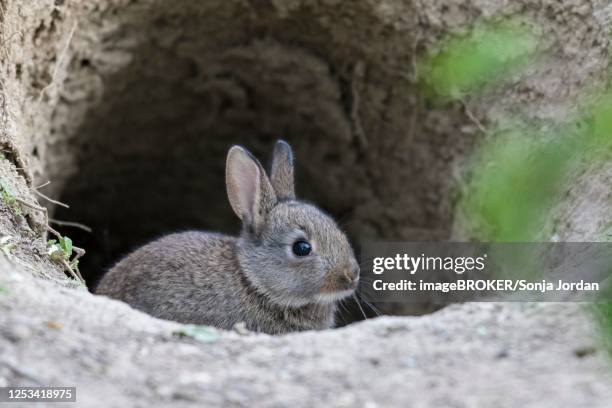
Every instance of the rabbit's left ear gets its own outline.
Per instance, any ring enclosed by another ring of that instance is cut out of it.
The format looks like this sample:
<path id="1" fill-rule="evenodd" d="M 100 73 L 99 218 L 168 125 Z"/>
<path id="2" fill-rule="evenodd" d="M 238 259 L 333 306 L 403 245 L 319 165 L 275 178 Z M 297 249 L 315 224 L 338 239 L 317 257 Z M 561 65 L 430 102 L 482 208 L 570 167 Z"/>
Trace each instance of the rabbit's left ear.
<path id="1" fill-rule="evenodd" d="M 276 144 L 274 149 L 270 180 L 278 198 L 278 199 L 282 200 L 286 199 L 291 200 L 295 199 L 294 169 L 292 148 L 286 141 L 279 140 Z"/>
<path id="2" fill-rule="evenodd" d="M 235 213 L 242 221 L 244 226 L 258 234 L 262 229 L 267 215 L 276 203 L 277 199 L 272 186 L 263 168 L 257 159 L 245 149 L 239 146 L 235 146 L 230 149 L 227 157 L 226 172 L 226 184 L 229 201 Z"/>

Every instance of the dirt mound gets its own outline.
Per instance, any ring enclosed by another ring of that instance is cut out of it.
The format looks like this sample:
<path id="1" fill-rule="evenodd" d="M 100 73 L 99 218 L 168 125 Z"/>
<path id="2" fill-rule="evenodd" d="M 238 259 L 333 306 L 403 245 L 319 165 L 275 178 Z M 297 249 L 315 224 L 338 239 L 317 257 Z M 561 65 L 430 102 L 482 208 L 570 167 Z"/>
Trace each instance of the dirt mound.
<path id="1" fill-rule="evenodd" d="M 438 406 L 554 407 L 565 406 L 608 407 L 612 396 L 612 372 L 604 350 L 599 348 L 594 328 L 579 304 L 471 304 L 452 306 L 442 311 L 422 317 L 379 318 L 341 329 L 273 337 L 265 335 L 240 335 L 236 333 L 194 332 L 188 327 L 158 320 L 136 311 L 122 303 L 90 295 L 84 290 L 58 290 L 52 284 L 12 271 L 4 263 L 0 272 L 0 353 L 0 384 L 76 386 L 78 406 L 181 406 L 335 407 Z"/>

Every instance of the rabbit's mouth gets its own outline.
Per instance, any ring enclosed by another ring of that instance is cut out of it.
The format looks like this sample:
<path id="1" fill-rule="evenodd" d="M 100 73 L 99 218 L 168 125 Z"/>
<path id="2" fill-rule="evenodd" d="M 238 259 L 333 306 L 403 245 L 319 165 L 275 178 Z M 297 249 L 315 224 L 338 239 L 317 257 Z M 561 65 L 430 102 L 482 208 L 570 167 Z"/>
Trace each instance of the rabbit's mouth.
<path id="1" fill-rule="evenodd" d="M 359 279 L 359 269 L 356 265 L 355 267 L 343 269 L 341 272 L 335 272 L 329 273 L 319 293 L 314 296 L 315 302 L 321 304 L 329 304 L 340 300 L 352 295 L 358 287 Z"/>
<path id="2" fill-rule="evenodd" d="M 318 293 L 315 297 L 315 302 L 321 304 L 330 304 L 350 296 L 354 293 L 355 289 L 347 289 L 339 291 L 333 292 L 326 292 Z"/>

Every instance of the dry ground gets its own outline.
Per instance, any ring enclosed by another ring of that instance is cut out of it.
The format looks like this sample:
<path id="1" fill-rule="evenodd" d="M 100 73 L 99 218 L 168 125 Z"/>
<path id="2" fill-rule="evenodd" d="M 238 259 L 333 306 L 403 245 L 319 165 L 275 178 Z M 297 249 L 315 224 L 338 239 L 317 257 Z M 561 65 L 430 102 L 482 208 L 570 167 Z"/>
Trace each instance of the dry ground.
<path id="1" fill-rule="evenodd" d="M 183 326 L 149 317 L 121 303 L 94 296 L 83 290 L 63 288 L 20 272 L 3 261 L 0 282 L 0 385 L 51 385 L 76 386 L 78 406 L 131 407 L 167 406 L 316 407 L 570 407 L 607 408 L 612 400 L 612 365 L 600 346 L 591 321 L 583 306 L 576 304 L 469 304 L 452 306 L 430 315 L 419 317 L 382 317 L 335 330 L 301 333 L 278 337 L 221 331 L 204 342 L 176 335 L 185 330 Z"/>

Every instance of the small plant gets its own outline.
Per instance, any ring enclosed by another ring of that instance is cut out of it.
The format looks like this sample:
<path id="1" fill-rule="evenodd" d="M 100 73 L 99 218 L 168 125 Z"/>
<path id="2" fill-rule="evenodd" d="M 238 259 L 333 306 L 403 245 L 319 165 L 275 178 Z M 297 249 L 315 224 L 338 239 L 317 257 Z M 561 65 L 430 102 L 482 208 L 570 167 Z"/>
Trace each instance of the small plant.
<path id="1" fill-rule="evenodd" d="M 72 240 L 66 236 L 62 236 L 58 240 L 52 239 L 48 241 L 48 253 L 53 261 L 59 261 L 64 260 L 69 261 L 72 256 L 73 249 L 72 248 Z"/>
<path id="2" fill-rule="evenodd" d="M 79 258 L 80 256 L 77 252 L 73 258 L 74 248 L 72 241 L 69 237 L 60 235 L 58 233 L 58 239 L 52 239 L 47 242 L 47 253 L 52 261 L 59 263 L 64 266 L 67 271 L 76 279 L 83 283 L 85 283 L 78 269 Z"/>
<path id="3" fill-rule="evenodd" d="M 15 196 L 12 191 L 3 180 L 0 180 L 0 198 L 9 208 L 16 215 L 22 215 L 22 205 L 39 212 L 43 214 L 45 220 L 44 225 L 45 229 L 57 237 L 57 239 L 52 239 L 47 242 L 47 254 L 51 260 L 62 265 L 67 272 L 84 286 L 85 282 L 78 269 L 79 258 L 85 254 L 84 249 L 74 246 L 71 239 L 67 236 L 63 236 L 49 226 L 48 221 L 48 214 L 46 208 L 35 204 L 29 203 Z M 16 245 L 10 242 L 11 236 L 0 238 L 0 249 L 7 257 L 11 258 L 11 251 Z M 57 202 L 43 195 L 42 196 L 57 204 Z M 65 204 L 60 204 L 66 206 Z"/>
<path id="4" fill-rule="evenodd" d="M 2 295 L 8 293 L 8 290 L 5 288 L 1 286 L 0 287 L 0 295 Z"/>
<path id="5" fill-rule="evenodd" d="M 17 199 L 8 186 L 4 182 L 0 180 L 0 199 L 17 215 L 22 215 L 22 210 L 20 205 Z"/>

